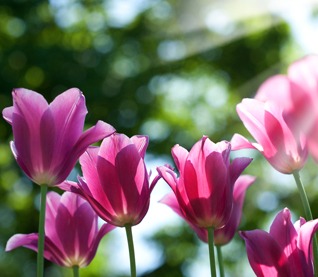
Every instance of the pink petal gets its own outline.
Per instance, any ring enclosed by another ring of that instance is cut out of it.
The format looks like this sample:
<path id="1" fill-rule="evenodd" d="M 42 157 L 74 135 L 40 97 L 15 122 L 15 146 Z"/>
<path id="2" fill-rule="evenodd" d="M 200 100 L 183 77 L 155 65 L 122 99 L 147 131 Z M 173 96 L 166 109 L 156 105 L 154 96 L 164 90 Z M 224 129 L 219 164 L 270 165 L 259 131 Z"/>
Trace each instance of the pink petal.
<path id="1" fill-rule="evenodd" d="M 173 194 L 175 193 L 170 193 L 166 195 L 159 201 L 162 203 L 168 206 L 177 214 L 186 221 L 189 225 L 195 232 L 202 241 L 206 242 L 208 241 L 207 230 L 204 228 L 200 228 L 191 223 L 183 213 L 180 208 L 179 204 L 175 195 Z"/>
<path id="2" fill-rule="evenodd" d="M 175 173 L 169 168 L 171 167 L 163 166 L 159 166 L 161 167 L 157 167 L 157 171 L 159 175 L 163 178 L 172 189 L 175 193 L 176 192 L 177 186 L 178 181 Z"/>
<path id="3" fill-rule="evenodd" d="M 88 147 L 90 145 L 112 134 L 116 130 L 112 126 L 102 121 L 98 121 L 96 125 L 87 130 L 81 135 L 79 139 L 75 145 L 72 149 L 68 156 L 65 157 L 61 164 L 57 165 L 55 171 L 60 172 L 59 177 L 56 183 L 60 183 L 65 180 L 75 165 L 78 159 L 84 152 Z"/>
<path id="4" fill-rule="evenodd" d="M 2 112 L 3 117 L 8 123 L 12 125 L 12 120 L 13 116 L 14 108 L 13 106 L 5 108 L 4 108 Z"/>
<path id="5" fill-rule="evenodd" d="M 233 206 L 231 214 L 229 219 L 225 226 L 219 229 L 215 229 L 214 235 L 215 245 L 223 245 L 229 242 L 233 238 L 240 223 L 242 214 L 242 210 L 246 191 L 254 182 L 256 178 L 252 176 L 248 175 L 241 175 L 237 180 L 234 185 L 233 196 Z"/>
<path id="6" fill-rule="evenodd" d="M 235 150 L 250 149 L 256 149 L 261 152 L 263 152 L 264 151 L 261 145 L 254 143 L 249 142 L 246 138 L 239 134 L 234 134 L 234 135 L 231 140 L 231 148 L 234 152 Z"/>
<path id="7" fill-rule="evenodd" d="M 51 137 L 54 151 L 49 152 L 52 162 L 52 166 L 55 167 L 64 160 L 64 156 L 68 154 L 81 136 L 83 131 L 84 123 L 87 112 L 84 95 L 82 93 L 79 89 L 74 88 L 66 91 L 56 97 L 50 105 L 47 114 L 51 114 L 50 119 L 51 125 L 43 124 L 48 128 L 57 130 Z"/>
<path id="8" fill-rule="evenodd" d="M 10 251 L 16 248 L 23 246 L 33 250 L 37 252 L 37 248 L 38 234 L 34 233 L 30 234 L 17 234 L 11 237 L 7 242 L 5 251 Z"/>
<path id="9" fill-rule="evenodd" d="M 318 219 L 314 219 L 316 220 L 312 220 L 308 221 L 302 225 L 301 226 L 298 235 L 297 245 L 301 253 L 304 257 L 307 264 L 307 268 L 312 268 L 312 262 L 311 247 L 313 236 L 317 231 L 318 227 Z"/>
<path id="10" fill-rule="evenodd" d="M 233 184 L 234 184 L 237 179 L 245 169 L 252 161 L 253 160 L 252 158 L 240 157 L 239 158 L 235 158 L 230 165 L 230 169 L 229 167 L 230 173 L 230 179 Z"/>
<path id="11" fill-rule="evenodd" d="M 266 153 L 266 156 L 272 156 L 275 152 L 275 148 L 274 148 L 265 128 L 265 121 L 264 123 L 265 115 L 265 104 L 257 100 L 251 99 L 244 99 L 241 103 L 237 105 L 237 111 L 246 128 L 260 145 L 261 145 L 264 150 L 264 153 Z"/>
<path id="12" fill-rule="evenodd" d="M 149 139 L 147 136 L 143 136 L 140 135 L 136 136 L 131 137 L 131 141 L 135 144 L 135 146 L 137 149 L 141 157 L 144 159 L 147 147 L 148 147 Z"/>
<path id="13" fill-rule="evenodd" d="M 187 150 L 179 145 L 175 145 L 171 150 L 172 156 L 177 167 L 181 175 L 184 171 L 184 166 L 189 153 Z"/>
<path id="14" fill-rule="evenodd" d="M 284 251 L 287 257 L 289 256 L 296 250 L 297 246 L 297 233 L 291 221 L 291 216 L 290 212 L 286 207 L 285 209 L 278 213 L 275 218 L 270 228 L 270 233 L 271 235 L 276 241 Z"/>
<path id="15" fill-rule="evenodd" d="M 95 239 L 90 247 L 88 254 L 87 252 L 86 264 L 88 265 L 92 260 L 96 254 L 97 250 L 98 247 L 101 240 L 105 235 L 111 231 L 116 228 L 116 226 L 109 224 L 103 224 L 99 231 L 98 232 L 97 237 L 96 235 Z"/>
<path id="16" fill-rule="evenodd" d="M 283 251 L 272 237 L 266 232 L 262 230 L 254 230 L 250 231 L 240 232 L 240 236 L 245 240 L 247 253 L 250 264 L 255 273 L 257 277 L 278 276 L 292 276 L 287 259 Z"/>

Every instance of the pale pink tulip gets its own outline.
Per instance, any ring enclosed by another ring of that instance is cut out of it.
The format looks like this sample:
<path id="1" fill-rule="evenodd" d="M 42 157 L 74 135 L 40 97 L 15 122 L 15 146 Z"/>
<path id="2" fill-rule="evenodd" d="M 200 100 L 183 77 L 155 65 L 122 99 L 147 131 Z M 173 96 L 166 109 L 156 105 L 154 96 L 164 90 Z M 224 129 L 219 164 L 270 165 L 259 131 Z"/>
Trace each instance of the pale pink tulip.
<path id="1" fill-rule="evenodd" d="M 312 220 L 307 222 L 302 218 L 293 225 L 291 221 L 291 215 L 287 208 L 278 213 L 271 226 L 269 233 L 262 230 L 256 230 L 240 232 L 241 237 L 245 240 L 247 253 L 250 264 L 257 277 L 274 276 L 303 277 L 310 277 L 314 276 L 313 270 L 312 253 L 312 242 L 313 236 L 318 228 L 318 219 Z"/>
<path id="2" fill-rule="evenodd" d="M 308 151 L 318 160 L 318 56 L 308 56 L 290 65 L 287 75 L 277 75 L 270 78 L 263 83 L 259 89 L 254 99 L 244 99 L 241 103 L 237 105 L 237 111 L 246 128 L 255 139 L 256 143 L 249 142 L 246 138 L 236 134 L 232 140 L 233 149 L 254 148 L 260 151 L 271 164 L 274 168 L 283 173 L 289 174 L 302 168 L 307 159 Z"/>
<path id="3" fill-rule="evenodd" d="M 163 166 L 158 168 L 159 175 L 170 185 L 175 195 L 183 217 L 189 222 L 195 226 L 203 228 L 220 228 L 224 226 L 229 219 L 232 211 L 233 199 L 233 188 L 234 184 L 244 169 L 248 166 L 252 159 L 248 158 L 236 158 L 230 163 L 230 154 L 231 148 L 230 143 L 223 141 L 215 144 L 205 136 L 195 144 L 189 152 L 181 146 L 177 145 L 173 147 L 172 152 L 173 157 L 179 172 L 179 178 L 169 166 Z"/>
<path id="4" fill-rule="evenodd" d="M 48 260 L 58 265 L 66 267 L 74 267 L 72 266 L 84 267 L 88 265 L 94 257 L 101 239 L 109 232 L 116 227 L 109 224 L 104 224 L 98 229 L 98 217 L 89 204 L 82 197 L 70 192 L 66 192 L 61 196 L 54 192 L 47 193 L 47 202 L 46 204 L 47 210 L 45 222 L 45 234 L 44 257 Z M 6 246 L 6 251 L 10 251 L 21 246 L 31 249 L 37 252 L 38 248 L 38 233 L 30 234 L 17 234 L 10 238 Z"/>
<path id="5" fill-rule="evenodd" d="M 39 185 L 43 185 L 53 186 L 65 180 L 75 165 L 79 157 L 86 149 L 89 145 L 102 139 L 115 132 L 115 129 L 110 125 L 100 121 L 93 127 L 83 133 L 84 122 L 87 111 L 85 103 L 85 99 L 81 91 L 75 88 L 68 90 L 57 96 L 51 104 L 48 104 L 42 95 L 30 90 L 21 88 L 13 90 L 13 106 L 3 109 L 3 118 L 12 125 L 13 135 L 14 139 L 11 143 L 11 149 L 19 165 L 29 178 Z"/>
<path id="6" fill-rule="evenodd" d="M 150 194 L 158 178 L 155 178 L 151 185 L 149 185 L 149 176 L 146 169 L 144 158 L 148 144 L 148 137 L 144 136 L 134 136 L 130 138 L 123 134 L 116 134 L 104 139 L 100 147 L 89 147 L 86 151 L 80 158 L 80 162 L 83 174 L 83 177 L 78 178 L 79 183 L 66 181 L 59 185 L 63 189 L 73 191 L 83 196 L 88 201 L 99 216 L 107 222 L 117 226 L 123 227 L 126 225 L 136 225 L 142 220 L 148 211 L 150 199 Z"/>

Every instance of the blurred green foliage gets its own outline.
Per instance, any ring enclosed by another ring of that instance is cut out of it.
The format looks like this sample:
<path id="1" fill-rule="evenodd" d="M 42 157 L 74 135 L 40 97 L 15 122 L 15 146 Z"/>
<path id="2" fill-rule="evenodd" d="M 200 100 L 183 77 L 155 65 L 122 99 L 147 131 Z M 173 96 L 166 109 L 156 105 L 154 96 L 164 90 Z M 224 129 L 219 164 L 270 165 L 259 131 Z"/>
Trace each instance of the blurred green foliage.
<path id="1" fill-rule="evenodd" d="M 179 20 L 181 3 L 171 0 L 143 1 L 133 15 L 129 14 L 116 15 L 113 9 L 115 1 L 81 0 L 57 0 L 45 1 L 3 0 L 0 4 L 0 109 L 12 105 L 11 90 L 16 87 L 23 87 L 41 92 L 49 102 L 58 94 L 71 87 L 78 87 L 85 93 L 89 112 L 86 120 L 88 127 L 100 119 L 112 124 L 118 131 L 130 135 L 141 133 L 150 136 L 149 154 L 169 160 L 171 146 L 178 143 L 189 149 L 204 133 L 214 141 L 229 140 L 235 132 L 248 135 L 236 114 L 235 106 L 244 97 L 251 97 L 265 78 L 286 69 L 286 49 L 292 48 L 289 26 L 280 19 L 267 15 L 236 22 L 231 33 L 217 33 L 203 25 L 193 30 L 184 30 Z M 2 119 L 0 126 L 0 270 L 2 277 L 19 276 L 34 276 L 36 254 L 26 249 L 18 249 L 9 253 L 4 252 L 6 242 L 14 233 L 29 233 L 37 231 L 38 213 L 37 204 L 39 189 L 24 176 L 15 163 L 9 148 L 9 141 L 12 137 L 10 126 Z M 261 156 L 256 153 L 248 153 L 256 158 L 253 163 L 245 172 L 258 176 L 258 181 L 248 192 L 241 229 L 266 228 L 270 219 L 281 208 L 288 206 L 298 215 L 302 213 L 292 179 L 274 172 Z M 198 246 L 202 244 L 185 224 L 182 229 L 171 233 L 160 230 L 149 240 L 162 250 L 161 264 L 140 276 L 185 276 L 187 266 L 196 260 Z M 241 266 L 240 259 L 245 251 L 243 243 L 237 236 L 233 243 L 237 257 L 224 253 L 228 274 L 235 277 Z M 98 255 L 95 261 L 87 268 L 82 271 L 82 276 L 107 276 L 107 258 Z M 61 269 L 46 262 L 46 276 L 71 276 L 71 270 Z M 307 175 L 308 188 L 311 192 L 316 182 L 314 166 L 308 166 Z M 318 198 L 314 192 L 309 199 L 316 204 Z"/>

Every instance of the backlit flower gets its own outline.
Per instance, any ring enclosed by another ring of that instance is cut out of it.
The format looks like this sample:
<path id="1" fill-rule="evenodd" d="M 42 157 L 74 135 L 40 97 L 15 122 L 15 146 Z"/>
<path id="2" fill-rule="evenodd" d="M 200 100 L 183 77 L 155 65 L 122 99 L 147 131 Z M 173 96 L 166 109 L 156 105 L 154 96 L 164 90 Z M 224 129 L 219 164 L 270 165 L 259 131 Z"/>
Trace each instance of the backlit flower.
<path id="1" fill-rule="evenodd" d="M 89 204 L 82 197 L 70 192 L 66 192 L 61 196 L 54 192 L 47 193 L 47 211 L 45 221 L 45 234 L 44 257 L 48 260 L 61 266 L 70 267 L 76 266 L 81 267 L 86 267 L 95 256 L 100 240 L 109 232 L 116 227 L 109 224 L 103 224 L 101 228 L 98 228 L 98 217 Z M 6 251 L 10 251 L 21 246 L 37 251 L 38 247 L 38 233 L 30 234 L 17 234 L 10 238 L 6 247 Z"/>
<path id="2" fill-rule="evenodd" d="M 77 161 L 79 157 L 89 145 L 102 139 L 114 133 L 115 129 L 111 126 L 101 121 L 91 128 L 83 132 L 84 122 L 87 111 L 85 103 L 85 99 L 81 91 L 74 88 L 68 90 L 57 96 L 51 104 L 48 104 L 42 95 L 30 90 L 21 88 L 13 90 L 13 106 L 3 109 L 3 118 L 12 125 L 13 135 L 14 139 L 11 143 L 11 149 L 19 165 L 26 175 L 36 183 L 40 185 L 44 184 L 49 186 L 53 186 L 65 180 L 70 173 Z"/>
<path id="3" fill-rule="evenodd" d="M 271 226 L 269 233 L 262 230 L 256 230 L 240 232 L 241 237 L 245 240 L 247 253 L 250 264 L 257 277 L 270 276 L 307 277 L 314 276 L 313 270 L 312 253 L 312 247 L 311 245 L 314 233 L 317 231 L 318 225 L 318 219 L 313 220 L 306 222 L 302 217 L 293 225 L 291 221 L 291 215 L 289 210 L 286 208 L 278 213 Z"/>
<path id="4" fill-rule="evenodd" d="M 111 224 L 122 227 L 126 225 L 136 225 L 142 220 L 148 211 L 150 199 L 150 194 L 156 182 L 157 178 L 149 186 L 149 176 L 145 165 L 144 158 L 148 144 L 148 137 L 144 136 L 134 136 L 130 138 L 123 134 L 115 134 L 104 139 L 100 147 L 89 147 L 86 151 L 80 158 L 80 162 L 83 174 L 83 177 L 78 178 L 79 183 L 66 181 L 59 185 L 63 189 L 73 191 L 83 196 L 91 205 L 100 217 Z"/>
<path id="5" fill-rule="evenodd" d="M 186 220 L 195 226 L 203 228 L 213 227 L 217 229 L 223 227 L 229 219 L 232 211 L 233 201 L 233 188 L 234 184 L 244 169 L 248 166 L 252 159 L 248 158 L 236 158 L 230 164 L 230 154 L 231 148 L 230 143 L 223 141 L 215 144 L 206 137 L 204 137 L 195 144 L 189 152 L 181 146 L 177 145 L 172 148 L 172 155 L 179 172 L 178 178 L 171 168 L 167 166 L 163 166 L 158 168 L 159 175 L 170 185 L 175 195 L 182 214 Z"/>

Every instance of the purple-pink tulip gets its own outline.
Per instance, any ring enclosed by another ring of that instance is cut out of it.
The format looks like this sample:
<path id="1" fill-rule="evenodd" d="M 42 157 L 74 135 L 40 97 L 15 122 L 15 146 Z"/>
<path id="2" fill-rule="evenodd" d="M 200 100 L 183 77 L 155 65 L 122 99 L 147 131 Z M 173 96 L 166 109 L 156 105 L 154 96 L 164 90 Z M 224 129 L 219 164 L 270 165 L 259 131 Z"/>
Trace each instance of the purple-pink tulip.
<path id="1" fill-rule="evenodd" d="M 159 175 L 170 185 L 175 195 L 182 214 L 186 220 L 195 226 L 203 228 L 220 228 L 224 226 L 229 219 L 232 211 L 233 201 L 233 186 L 237 179 L 243 171 L 250 163 L 252 159 L 248 158 L 236 158 L 230 164 L 230 158 L 231 146 L 229 142 L 223 141 L 215 144 L 208 138 L 204 136 L 201 140 L 196 143 L 189 152 L 181 146 L 177 145 L 172 148 L 172 155 L 180 175 L 178 178 L 169 166 L 163 166 L 158 168 Z"/>
<path id="2" fill-rule="evenodd" d="M 150 199 L 150 194 L 158 178 L 155 178 L 151 185 L 149 185 L 149 176 L 145 165 L 144 158 L 148 144 L 148 137 L 144 136 L 134 136 L 130 138 L 123 134 L 115 134 L 104 139 L 100 147 L 89 147 L 86 151 L 80 158 L 80 163 L 83 173 L 83 177 L 78 178 L 79 183 L 65 181 L 59 186 L 64 189 L 73 191 L 83 196 L 91 205 L 99 216 L 107 222 L 120 227 L 136 225 L 142 220 L 148 211 Z"/>
<path id="3" fill-rule="evenodd" d="M 312 220 L 307 222 L 302 218 L 293 225 L 291 221 L 291 215 L 289 210 L 286 208 L 278 213 L 271 226 L 269 233 L 262 230 L 256 230 L 240 232 L 241 237 L 245 240 L 247 253 L 250 264 L 257 277 L 274 276 L 303 277 L 310 277 L 314 276 L 313 270 L 312 253 L 312 241 L 314 234 L 317 230 L 318 226 L 318 219 Z"/>
<path id="4" fill-rule="evenodd" d="M 252 185 L 255 180 L 255 177 L 248 175 L 241 175 L 237 180 L 234 185 L 233 196 L 233 206 L 231 214 L 229 219 L 226 224 L 222 227 L 214 230 L 214 245 L 224 245 L 230 242 L 234 236 L 240 223 L 242 214 L 242 210 L 246 191 L 250 185 Z M 196 233 L 201 240 L 207 243 L 208 241 L 208 234 L 207 229 L 196 226 L 189 222 L 186 217 L 182 212 L 179 205 L 176 197 L 174 193 L 170 193 L 163 198 L 160 202 L 161 202 L 167 205 L 175 212 L 180 216 L 187 221 L 190 226 Z"/>
<path id="5" fill-rule="evenodd" d="M 290 65 L 288 71 L 288 75 L 277 75 L 270 78 L 263 83 L 259 89 L 254 99 L 244 99 L 241 103 L 237 105 L 237 111 L 239 116 L 246 128 L 257 142 L 253 144 L 241 135 L 235 134 L 231 142 L 234 149 L 253 148 L 259 150 L 275 169 L 283 173 L 289 174 L 301 169 L 304 165 L 307 159 L 308 153 L 308 149 L 316 160 L 318 160 L 318 84 L 318 56 L 308 56 Z"/>
<path id="6" fill-rule="evenodd" d="M 60 183 L 66 179 L 75 165 L 79 157 L 89 145 L 102 139 L 114 133 L 115 129 L 111 126 L 101 121 L 91 128 L 83 132 L 84 122 L 87 112 L 84 96 L 81 91 L 75 88 L 70 89 L 57 96 L 49 105 L 42 95 L 30 90 L 21 88 L 13 90 L 13 106 L 3 109 L 3 118 L 12 125 L 13 135 L 14 139 L 11 143 L 11 149 L 19 165 L 29 178 L 39 185 L 43 185 L 53 186 Z"/>
<path id="7" fill-rule="evenodd" d="M 66 192 L 61 196 L 54 192 L 47 193 L 47 201 L 46 206 L 47 208 L 45 230 L 45 234 L 44 257 L 48 260 L 58 265 L 66 267 L 74 267 L 72 266 L 84 267 L 88 265 L 94 257 L 101 239 L 109 232 L 116 227 L 105 223 L 98 229 L 98 217 L 87 201 L 75 194 L 70 192 Z M 30 234 L 17 234 L 10 238 L 6 246 L 6 251 L 10 251 L 21 246 L 37 251 L 38 247 L 38 233 Z"/>

